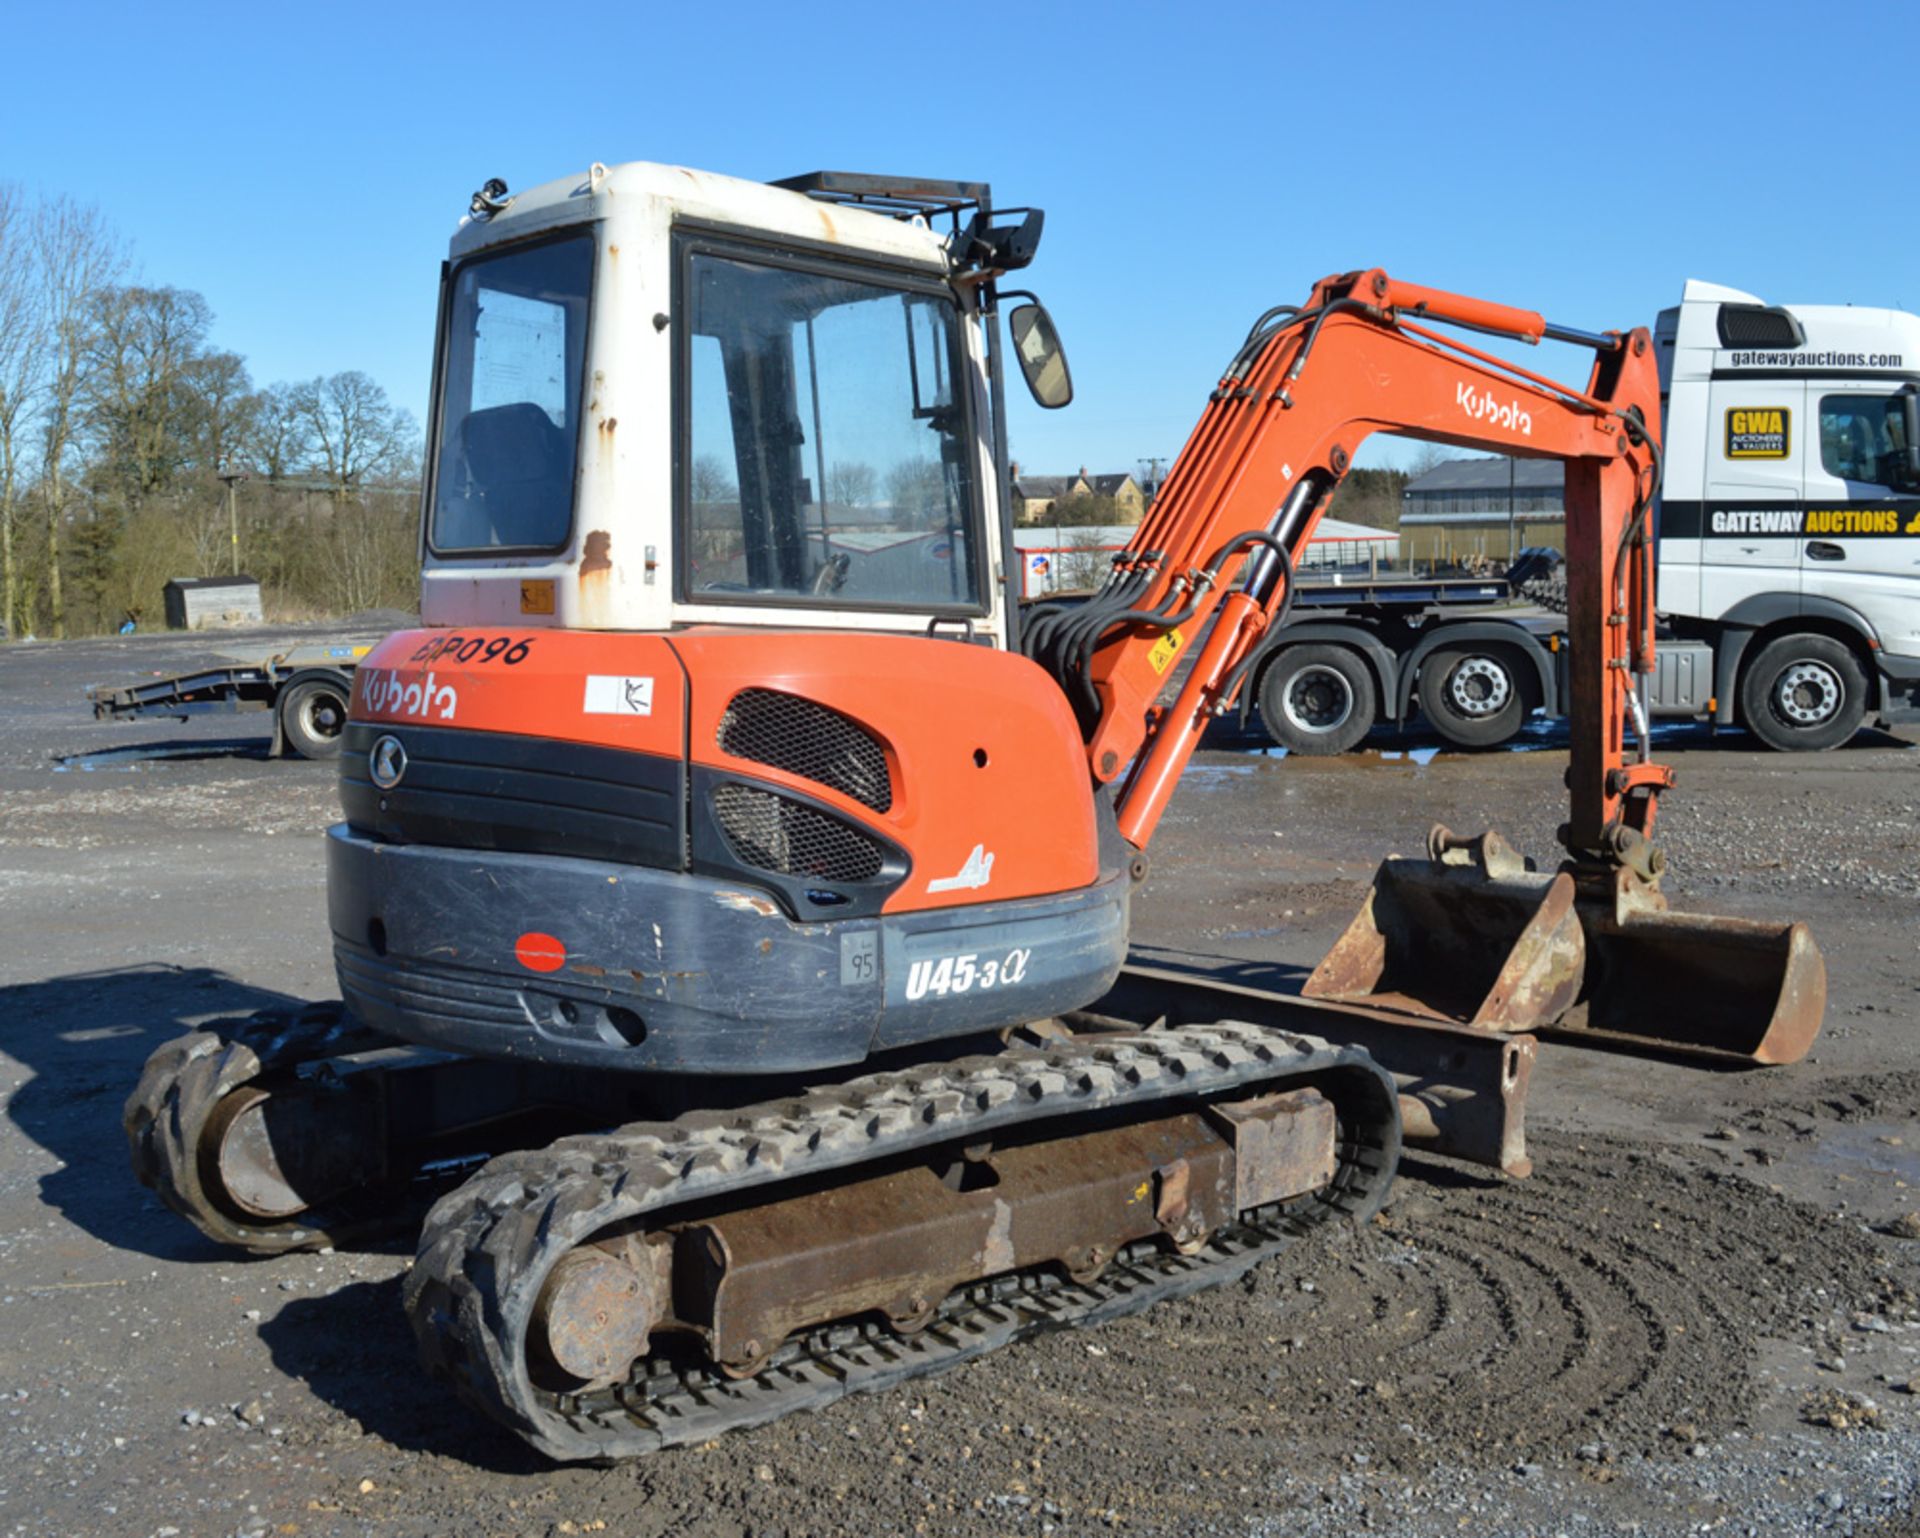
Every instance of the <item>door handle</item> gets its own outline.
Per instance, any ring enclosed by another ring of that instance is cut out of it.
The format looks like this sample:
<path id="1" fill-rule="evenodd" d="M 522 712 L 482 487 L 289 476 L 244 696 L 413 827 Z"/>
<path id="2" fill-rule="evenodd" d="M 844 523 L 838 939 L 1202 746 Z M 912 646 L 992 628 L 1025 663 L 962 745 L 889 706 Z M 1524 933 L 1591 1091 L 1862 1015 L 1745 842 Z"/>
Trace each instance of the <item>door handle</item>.
<path id="1" fill-rule="evenodd" d="M 1844 548 L 1839 545 L 1824 541 L 1815 540 L 1808 543 L 1806 547 L 1806 554 L 1810 559 L 1822 561 L 1843 561 L 1846 557 Z"/>

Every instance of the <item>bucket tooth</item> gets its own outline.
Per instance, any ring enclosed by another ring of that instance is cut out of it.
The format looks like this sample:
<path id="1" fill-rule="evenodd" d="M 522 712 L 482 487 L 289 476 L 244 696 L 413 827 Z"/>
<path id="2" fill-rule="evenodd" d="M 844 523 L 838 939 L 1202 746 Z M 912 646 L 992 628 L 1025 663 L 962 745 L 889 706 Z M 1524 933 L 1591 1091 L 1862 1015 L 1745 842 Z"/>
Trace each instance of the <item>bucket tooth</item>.
<path id="1" fill-rule="evenodd" d="M 1304 995 L 1499 1032 L 1539 1032 L 1626 1050 L 1736 1063 L 1787 1064 L 1805 1056 L 1823 1018 L 1826 989 L 1824 959 L 1805 925 L 1670 912 L 1655 882 L 1623 867 L 1599 870 L 1568 865 L 1551 875 L 1534 872 L 1496 833 L 1465 841 L 1436 826 L 1426 861 L 1389 859 L 1378 870 L 1360 912 L 1307 980 Z"/>
<path id="2" fill-rule="evenodd" d="M 1537 873 L 1494 832 L 1463 841 L 1438 826 L 1430 836 L 1428 861 L 1390 859 L 1382 863 L 1358 915 L 1308 979 L 1302 991 L 1308 997 L 1362 1003 L 1485 1030 L 1523 1033 L 1555 1022 L 1576 1003 L 1585 970 L 1586 947 L 1570 875 Z"/>

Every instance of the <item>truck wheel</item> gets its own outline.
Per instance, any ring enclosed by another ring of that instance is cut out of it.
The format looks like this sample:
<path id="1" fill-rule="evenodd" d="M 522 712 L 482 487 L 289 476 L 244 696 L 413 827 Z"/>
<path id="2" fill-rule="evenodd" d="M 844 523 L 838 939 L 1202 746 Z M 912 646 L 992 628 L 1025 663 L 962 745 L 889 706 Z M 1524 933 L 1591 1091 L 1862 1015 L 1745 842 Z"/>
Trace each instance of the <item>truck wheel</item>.
<path id="1" fill-rule="evenodd" d="M 1340 645 L 1306 644 L 1285 648 L 1265 667 L 1258 701 L 1262 720 L 1275 742 L 1293 752 L 1315 756 L 1331 756 L 1345 752 L 1357 744 L 1375 724 L 1377 695 L 1370 669 L 1358 654 Z"/>
<path id="2" fill-rule="evenodd" d="M 1417 692 L 1422 711 L 1437 733 L 1451 743 L 1464 748 L 1488 748 L 1507 742 L 1518 732 L 1528 713 L 1529 703 L 1520 679 L 1524 661 L 1510 648 L 1494 644 L 1436 648 L 1421 664 Z"/>
<path id="3" fill-rule="evenodd" d="M 1865 715 L 1869 687 L 1865 671 L 1849 646 L 1829 636 L 1792 633 L 1767 643 L 1746 667 L 1741 685 L 1740 700 L 1743 722 L 1766 746 L 1778 751 L 1823 751 L 1838 747 L 1852 738 Z"/>
<path id="4" fill-rule="evenodd" d="M 276 708 L 283 740 L 292 751 L 305 759 L 322 759 L 338 756 L 348 712 L 348 687 L 344 680 L 328 677 L 311 677 L 291 680 L 280 692 Z"/>

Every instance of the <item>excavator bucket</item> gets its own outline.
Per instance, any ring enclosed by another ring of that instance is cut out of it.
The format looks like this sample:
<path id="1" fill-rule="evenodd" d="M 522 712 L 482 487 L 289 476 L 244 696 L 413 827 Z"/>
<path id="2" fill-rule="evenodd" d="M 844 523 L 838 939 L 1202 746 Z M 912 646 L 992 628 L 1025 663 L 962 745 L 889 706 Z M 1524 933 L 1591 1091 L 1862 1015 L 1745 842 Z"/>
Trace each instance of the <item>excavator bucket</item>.
<path id="1" fill-rule="evenodd" d="M 1553 1024 L 1574 1006 L 1585 971 L 1586 948 L 1570 876 L 1537 874 L 1494 833 L 1468 847 L 1435 848 L 1428 862 L 1388 859 L 1380 868 L 1360 912 L 1302 989 L 1310 997 L 1369 1004 L 1474 1028 L 1513 1033 Z"/>
<path id="2" fill-rule="evenodd" d="M 1588 952 L 1588 976 L 1582 999 L 1556 1029 L 1625 1048 L 1773 1065 L 1795 1063 L 1807 1053 L 1822 1021 L 1827 991 L 1824 960 L 1806 925 L 1662 911 L 1617 915 L 1598 904 L 1582 913 Z"/>
<path id="3" fill-rule="evenodd" d="M 1466 841 L 1435 827 L 1426 861 L 1389 859 L 1379 869 L 1361 910 L 1304 985 L 1303 994 L 1496 1032 L 1559 1034 L 1629 1050 L 1759 1064 L 1791 1063 L 1804 1055 L 1820 1025 L 1825 1001 L 1825 962 L 1805 926 L 1669 912 L 1658 895 L 1586 897 L 1570 872 L 1537 873 L 1494 832 Z"/>

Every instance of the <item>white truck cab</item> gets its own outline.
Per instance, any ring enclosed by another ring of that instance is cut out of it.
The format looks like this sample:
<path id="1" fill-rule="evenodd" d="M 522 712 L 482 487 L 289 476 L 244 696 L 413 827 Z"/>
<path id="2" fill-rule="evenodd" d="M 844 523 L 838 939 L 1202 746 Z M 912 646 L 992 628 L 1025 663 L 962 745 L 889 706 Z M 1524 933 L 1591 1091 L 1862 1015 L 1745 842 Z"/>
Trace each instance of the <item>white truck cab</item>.
<path id="1" fill-rule="evenodd" d="M 1911 719 L 1920 682 L 1920 318 L 1900 311 L 1842 306 L 1772 306 L 1739 290 L 1689 280 L 1679 305 L 1660 313 L 1655 330 L 1665 403 L 1663 499 L 1659 514 L 1658 603 L 1674 634 L 1654 690 L 1658 714 L 1690 714 L 1708 701 L 1668 698 L 1681 675 L 1708 689 L 1716 721 L 1740 721 L 1775 748 L 1824 748 L 1847 741 L 1864 718 Z"/>

